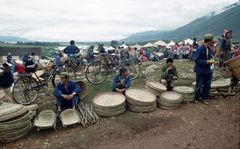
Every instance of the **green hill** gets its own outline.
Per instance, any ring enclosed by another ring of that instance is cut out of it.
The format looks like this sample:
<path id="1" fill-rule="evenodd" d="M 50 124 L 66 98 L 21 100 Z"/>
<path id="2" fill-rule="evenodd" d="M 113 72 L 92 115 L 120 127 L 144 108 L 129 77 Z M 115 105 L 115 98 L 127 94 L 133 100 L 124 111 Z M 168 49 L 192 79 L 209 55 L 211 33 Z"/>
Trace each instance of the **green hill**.
<path id="1" fill-rule="evenodd" d="M 181 40 L 187 38 L 191 38 L 196 37 L 200 39 L 204 36 L 205 33 L 212 33 L 216 36 L 221 36 L 221 33 L 222 35 L 224 29 L 229 29 L 233 30 L 233 40 L 236 41 L 240 41 L 240 7 L 239 3 L 234 3 L 232 7 L 221 13 L 216 15 L 212 12 L 210 15 L 199 18 L 175 30 L 169 31 L 150 31 L 139 33 L 134 34 L 125 39 L 121 40 L 127 42 L 132 42 L 147 41 L 163 39 L 164 40 Z"/>

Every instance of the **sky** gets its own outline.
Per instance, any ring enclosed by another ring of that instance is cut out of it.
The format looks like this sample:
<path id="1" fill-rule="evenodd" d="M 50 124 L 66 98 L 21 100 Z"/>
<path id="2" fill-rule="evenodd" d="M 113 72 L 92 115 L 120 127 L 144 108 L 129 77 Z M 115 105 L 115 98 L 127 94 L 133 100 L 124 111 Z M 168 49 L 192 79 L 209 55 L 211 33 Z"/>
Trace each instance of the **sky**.
<path id="1" fill-rule="evenodd" d="M 76 41 L 105 41 L 122 39 L 134 33 L 152 30 L 170 30 L 175 29 L 184 25 L 199 17 L 206 15 L 213 11 L 218 10 L 226 6 L 238 1 L 238 0 L 174 0 L 0 0 L 0 36 L 16 36 L 26 38 L 31 40 L 48 41 L 68 41 L 73 39 Z"/>

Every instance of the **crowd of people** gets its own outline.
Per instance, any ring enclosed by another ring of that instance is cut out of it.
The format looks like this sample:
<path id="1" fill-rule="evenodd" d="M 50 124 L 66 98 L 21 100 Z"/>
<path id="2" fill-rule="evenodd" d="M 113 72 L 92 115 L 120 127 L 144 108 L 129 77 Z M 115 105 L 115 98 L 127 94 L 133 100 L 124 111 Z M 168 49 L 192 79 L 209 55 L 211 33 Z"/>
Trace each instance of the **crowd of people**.
<path id="1" fill-rule="evenodd" d="M 197 43 L 197 39 L 195 37 L 192 45 L 183 43 L 181 44 L 176 44 L 168 48 L 159 47 L 155 52 L 149 48 L 142 48 L 138 50 L 137 48 L 126 48 L 121 47 L 117 48 L 112 51 L 106 51 L 101 43 L 98 47 L 98 52 L 101 54 L 113 54 L 120 60 L 123 58 L 127 58 L 144 62 L 149 60 L 152 61 L 157 61 L 161 58 L 156 53 L 163 50 L 165 58 L 167 58 L 166 65 L 162 66 L 161 73 L 161 78 L 159 78 L 160 83 L 166 82 L 167 91 L 172 91 L 174 87 L 173 82 L 178 79 L 178 75 L 177 68 L 173 64 L 174 59 L 181 59 L 185 58 L 194 61 L 194 71 L 196 74 L 196 81 L 194 102 L 201 102 L 205 104 L 208 104 L 209 95 L 210 91 L 212 78 L 214 70 L 214 64 L 219 60 L 218 66 L 221 68 L 226 69 L 226 64 L 225 62 L 236 56 L 240 55 L 240 50 L 238 46 L 235 46 L 232 50 L 232 45 L 230 40 L 233 32 L 225 29 L 222 38 L 217 41 L 214 40 L 214 36 L 211 34 L 207 34 L 204 36 L 204 40 L 202 44 Z M 70 80 L 68 73 L 61 73 L 61 81 L 52 92 L 56 99 L 57 111 L 61 112 L 63 108 L 67 106 L 74 107 L 79 103 L 79 96 L 81 92 L 81 89 L 78 84 Z M 18 64 L 12 57 L 10 52 L 7 58 L 7 62 L 3 64 L 3 71 L 0 76 L 0 87 L 7 88 L 14 82 L 13 75 L 16 71 L 18 74 L 25 73 L 25 67 L 28 65 L 32 65 L 36 63 L 33 52 L 30 56 L 27 52 L 22 58 L 23 64 Z M 120 94 L 125 94 L 125 90 L 131 86 L 131 81 L 126 68 L 122 67 L 112 81 L 112 91 L 122 93 Z M 76 43 L 72 40 L 69 45 L 63 51 L 67 54 L 69 58 L 75 59 L 80 50 L 75 44 Z M 94 46 L 90 46 L 87 51 L 87 61 L 90 62 L 95 59 Z M 57 67 L 62 67 L 61 54 L 53 52 L 53 56 Z M 234 91 L 234 88 L 238 81 L 237 77 L 232 74 L 231 85 L 229 89 L 229 93 Z"/>

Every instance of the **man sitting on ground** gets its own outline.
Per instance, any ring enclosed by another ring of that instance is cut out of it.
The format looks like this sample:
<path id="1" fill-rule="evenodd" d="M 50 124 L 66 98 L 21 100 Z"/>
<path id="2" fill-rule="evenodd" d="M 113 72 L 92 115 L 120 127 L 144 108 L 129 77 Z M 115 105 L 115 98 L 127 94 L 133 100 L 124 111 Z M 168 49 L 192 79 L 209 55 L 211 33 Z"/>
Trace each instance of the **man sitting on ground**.
<path id="1" fill-rule="evenodd" d="M 167 91 L 172 91 L 173 87 L 174 87 L 172 83 L 173 83 L 173 81 L 178 79 L 178 75 L 177 70 L 175 66 L 173 66 L 173 59 L 169 58 L 166 61 L 166 65 L 162 67 L 164 68 L 161 69 L 161 78 L 160 82 L 163 83 L 162 79 L 163 80 L 166 80 L 167 82 Z"/>
<path id="2" fill-rule="evenodd" d="M 125 95 L 125 90 L 129 88 L 131 84 L 131 80 L 129 76 L 128 77 L 127 69 L 125 68 L 121 68 L 119 71 L 119 75 L 116 75 L 113 80 L 112 86 L 112 90 L 113 92 L 117 92 Z"/>
<path id="3" fill-rule="evenodd" d="M 60 113 L 61 112 L 63 108 L 69 108 L 67 107 L 73 108 L 75 109 L 79 102 L 80 88 L 78 84 L 70 80 L 69 79 L 69 75 L 66 73 L 60 73 L 61 81 L 55 88 L 53 94 L 56 98 L 57 111 Z"/>
<path id="4" fill-rule="evenodd" d="M 11 86 L 14 81 L 13 76 L 10 69 L 9 65 L 6 63 L 5 63 L 1 66 L 3 66 L 3 72 L 0 73 L 0 88 L 7 88 Z"/>

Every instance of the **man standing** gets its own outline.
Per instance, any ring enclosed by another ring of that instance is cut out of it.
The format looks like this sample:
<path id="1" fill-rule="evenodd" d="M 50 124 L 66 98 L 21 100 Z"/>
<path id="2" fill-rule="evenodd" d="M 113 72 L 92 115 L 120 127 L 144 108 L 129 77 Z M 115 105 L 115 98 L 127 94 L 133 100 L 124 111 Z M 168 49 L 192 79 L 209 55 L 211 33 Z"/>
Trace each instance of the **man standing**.
<path id="1" fill-rule="evenodd" d="M 216 62 L 214 62 L 211 48 L 214 44 L 214 38 L 212 34 L 206 34 L 204 37 L 204 44 L 197 48 L 194 58 L 195 63 L 194 70 L 196 73 L 196 77 L 195 96 L 195 102 L 201 101 L 202 102 L 205 104 L 208 104 L 209 92 L 210 92 L 212 76 L 212 68 L 211 66 Z"/>
<path id="2" fill-rule="evenodd" d="M 60 112 L 61 112 L 63 108 L 69 107 L 76 108 L 76 107 L 79 102 L 80 88 L 78 84 L 74 82 L 69 80 L 69 75 L 66 73 L 60 73 L 61 81 L 55 88 L 53 94 L 56 98 L 57 111 Z"/>
<path id="3" fill-rule="evenodd" d="M 70 41 L 70 45 L 66 47 L 63 51 L 64 51 L 64 53 L 68 54 L 68 57 L 76 59 L 75 58 L 75 56 L 78 52 L 79 54 L 80 49 L 76 46 L 75 47 L 75 42 L 76 41 L 72 40 Z"/>
<path id="4" fill-rule="evenodd" d="M 172 83 L 173 83 L 173 81 L 178 79 L 178 75 L 177 70 L 175 66 L 173 66 L 173 59 L 169 58 L 168 58 L 166 62 L 166 64 L 161 70 L 161 78 L 160 82 L 163 83 L 162 80 L 166 80 L 167 82 L 167 91 L 172 91 L 174 87 Z"/>
<path id="5" fill-rule="evenodd" d="M 10 53 L 8 53 L 7 58 L 7 62 L 11 64 L 12 64 L 12 54 Z"/>
<path id="6" fill-rule="evenodd" d="M 232 31 L 230 30 L 224 30 L 223 38 L 221 39 L 220 44 L 220 67 L 222 67 L 223 66 L 225 70 L 226 64 L 223 64 L 227 61 L 231 59 L 231 43 L 230 39 L 232 38 Z"/>

